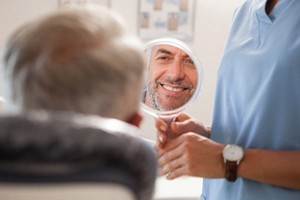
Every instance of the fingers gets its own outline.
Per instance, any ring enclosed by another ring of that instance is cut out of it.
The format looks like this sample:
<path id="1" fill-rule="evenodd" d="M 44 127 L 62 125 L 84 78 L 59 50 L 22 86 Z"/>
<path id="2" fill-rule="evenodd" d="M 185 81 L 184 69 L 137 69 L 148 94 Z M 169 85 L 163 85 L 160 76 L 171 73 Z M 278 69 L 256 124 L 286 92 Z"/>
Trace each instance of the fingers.
<path id="1" fill-rule="evenodd" d="M 169 176 L 174 178 L 182 175 L 183 172 L 178 171 L 178 169 L 182 167 L 185 163 L 184 159 L 183 158 L 183 145 L 181 145 L 183 141 L 184 140 L 180 137 L 179 137 L 167 143 L 164 148 L 159 150 L 158 152 L 159 156 L 158 163 L 160 167 L 160 175 L 167 175 L 167 179 Z M 172 176 L 170 172 L 174 173 Z"/>
<path id="2" fill-rule="evenodd" d="M 184 113 L 180 113 L 177 117 L 176 121 L 182 122 L 187 120 L 192 118 L 188 115 Z"/>
<path id="3" fill-rule="evenodd" d="M 182 165 L 182 163 L 180 161 L 180 157 L 176 157 L 171 159 L 171 161 L 167 161 L 164 159 L 169 159 L 171 158 L 161 157 L 158 162 L 161 167 L 161 175 L 163 175 L 167 174 L 172 171 L 173 171 Z"/>
<path id="4" fill-rule="evenodd" d="M 159 159 L 158 161 L 160 166 L 161 166 L 160 171 L 160 175 L 166 175 L 167 177 L 167 179 L 173 179 L 178 177 L 184 175 L 185 171 L 184 168 L 185 162 L 180 152 L 180 148 L 177 148 L 171 153 L 166 154 Z"/>
<path id="5" fill-rule="evenodd" d="M 192 118 L 186 114 L 182 113 L 180 113 L 177 117 L 173 118 L 174 117 L 163 119 L 160 118 L 156 119 L 155 124 L 157 131 L 157 145 L 155 146 L 162 148 L 168 140 L 168 139 L 172 139 L 186 132 L 188 132 L 193 129 L 193 124 L 188 121 Z M 169 120 L 172 119 L 171 121 L 167 122 L 166 120 Z"/>
<path id="6" fill-rule="evenodd" d="M 168 152 L 172 151 L 181 145 L 181 144 L 184 140 L 184 138 L 179 137 L 177 138 L 176 138 L 167 142 L 163 147 L 164 148 L 157 148 L 157 152 L 159 157 L 161 157 Z"/>
<path id="7" fill-rule="evenodd" d="M 158 159 L 158 163 L 160 167 L 160 175 L 166 175 L 168 179 L 173 179 L 185 175 L 191 175 L 195 170 L 194 168 L 192 172 L 190 166 L 193 166 L 193 162 L 197 163 L 197 157 L 199 157 L 198 148 L 203 148 L 199 142 L 202 143 L 208 139 L 194 133 L 188 133 L 181 136 L 168 142 L 162 149 L 158 149 L 158 153 L 159 157 Z"/>
<path id="8" fill-rule="evenodd" d="M 179 135 L 190 132 L 194 132 L 198 134 L 200 134 L 202 129 L 204 130 L 205 129 L 203 125 L 201 123 L 194 119 L 190 118 L 185 118 L 185 120 L 181 121 L 172 122 L 171 127 L 172 132 L 178 135 Z M 182 117 L 181 119 L 183 119 Z"/>
<path id="9" fill-rule="evenodd" d="M 167 123 L 163 120 L 159 118 L 158 117 L 155 121 L 155 123 L 156 129 L 161 131 L 164 132 L 166 131 L 168 127 Z"/>
<path id="10" fill-rule="evenodd" d="M 180 113 L 177 117 L 173 118 L 173 120 L 168 123 L 164 120 L 159 118 L 159 119 L 156 120 L 156 128 L 161 132 L 166 135 L 167 130 L 173 134 L 174 135 L 180 135 L 184 133 L 191 132 L 195 132 L 195 130 L 199 129 L 199 123 L 188 115 L 184 113 Z M 169 125 L 171 129 L 172 130 L 169 130 Z M 160 138 L 163 139 L 165 138 Z"/>
<path id="11" fill-rule="evenodd" d="M 181 134 L 194 131 L 195 127 L 195 124 L 190 120 L 185 120 L 187 121 L 179 122 L 174 122 L 171 124 L 171 128 L 172 132 L 173 132 L 178 135 L 182 135 Z"/>
<path id="12" fill-rule="evenodd" d="M 156 147 L 159 148 L 163 148 L 167 141 L 167 137 L 165 133 L 161 132 L 157 132 L 157 138 Z"/>
<path id="13" fill-rule="evenodd" d="M 178 146 L 173 152 L 172 150 L 172 154 L 166 154 L 163 156 L 158 160 L 160 168 L 160 175 L 166 175 L 166 177 L 169 181 L 170 180 L 186 175 L 190 175 L 190 173 L 188 169 L 188 167 L 190 163 L 188 163 L 185 155 L 183 153 L 182 155 L 183 148 L 180 147 L 182 146 Z"/>
<path id="14" fill-rule="evenodd" d="M 167 137 L 166 132 L 168 128 L 168 126 L 162 119 L 158 119 L 155 121 L 155 125 L 157 129 L 157 140 L 156 147 L 160 148 L 164 148 L 163 147 L 167 141 Z"/>
<path id="15" fill-rule="evenodd" d="M 184 175 L 187 175 L 186 168 L 184 163 L 184 159 L 180 158 L 177 159 L 169 163 L 169 165 L 166 165 L 161 171 L 161 175 L 166 175 L 166 178 L 170 180 L 177 178 Z"/>
<path id="16" fill-rule="evenodd" d="M 168 180 L 172 180 L 181 176 L 188 175 L 186 171 L 186 167 L 187 166 L 183 165 L 179 167 L 174 170 L 169 172 L 166 177 Z"/>

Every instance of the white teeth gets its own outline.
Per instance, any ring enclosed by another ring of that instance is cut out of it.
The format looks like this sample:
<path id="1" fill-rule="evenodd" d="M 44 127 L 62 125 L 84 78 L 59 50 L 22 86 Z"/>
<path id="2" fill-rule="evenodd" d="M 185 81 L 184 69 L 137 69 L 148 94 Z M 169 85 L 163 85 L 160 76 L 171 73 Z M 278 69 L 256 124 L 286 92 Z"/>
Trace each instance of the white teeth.
<path id="1" fill-rule="evenodd" d="M 163 89 L 164 88 L 167 90 L 174 92 L 181 92 L 185 90 L 182 88 L 177 88 L 171 87 L 167 85 L 163 85 Z"/>

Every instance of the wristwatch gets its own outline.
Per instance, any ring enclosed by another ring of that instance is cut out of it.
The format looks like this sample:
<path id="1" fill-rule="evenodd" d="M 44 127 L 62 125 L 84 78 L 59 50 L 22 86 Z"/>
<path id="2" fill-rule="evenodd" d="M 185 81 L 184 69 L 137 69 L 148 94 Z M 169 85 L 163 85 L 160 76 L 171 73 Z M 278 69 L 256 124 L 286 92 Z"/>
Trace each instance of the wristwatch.
<path id="1" fill-rule="evenodd" d="M 243 150 L 240 146 L 234 145 L 226 145 L 224 149 L 222 154 L 224 159 L 225 167 L 225 177 L 228 181 L 233 182 L 237 179 L 237 172 L 238 166 L 244 155 L 244 151 Z"/>

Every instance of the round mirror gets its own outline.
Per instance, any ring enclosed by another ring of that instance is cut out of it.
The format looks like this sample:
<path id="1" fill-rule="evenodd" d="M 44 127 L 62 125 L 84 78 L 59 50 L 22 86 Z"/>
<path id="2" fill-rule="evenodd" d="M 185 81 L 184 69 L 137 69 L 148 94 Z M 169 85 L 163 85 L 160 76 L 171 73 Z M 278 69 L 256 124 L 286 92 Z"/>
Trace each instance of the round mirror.
<path id="1" fill-rule="evenodd" d="M 148 113 L 155 116 L 173 115 L 179 113 L 186 107 L 188 103 L 196 99 L 199 93 L 202 84 L 203 74 L 202 67 L 198 59 L 188 46 L 183 42 L 174 38 L 161 38 L 149 42 L 146 46 L 145 52 L 147 61 L 145 84 L 142 96 L 142 109 Z"/>

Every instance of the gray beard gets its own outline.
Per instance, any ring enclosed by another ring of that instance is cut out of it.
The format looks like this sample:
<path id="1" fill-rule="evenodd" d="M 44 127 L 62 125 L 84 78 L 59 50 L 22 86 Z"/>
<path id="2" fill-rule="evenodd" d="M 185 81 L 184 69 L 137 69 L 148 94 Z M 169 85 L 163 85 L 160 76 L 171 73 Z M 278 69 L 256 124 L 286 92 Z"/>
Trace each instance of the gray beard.
<path id="1" fill-rule="evenodd" d="M 188 97 L 182 105 L 174 107 L 166 106 L 164 106 L 159 103 L 158 93 L 156 92 L 155 92 L 158 85 L 157 83 L 156 83 L 151 84 L 150 82 L 147 86 L 147 96 L 149 97 L 150 105 L 151 103 L 150 107 L 157 110 L 162 111 L 168 111 L 176 109 L 182 106 L 190 99 L 191 95 L 188 96 Z"/>

